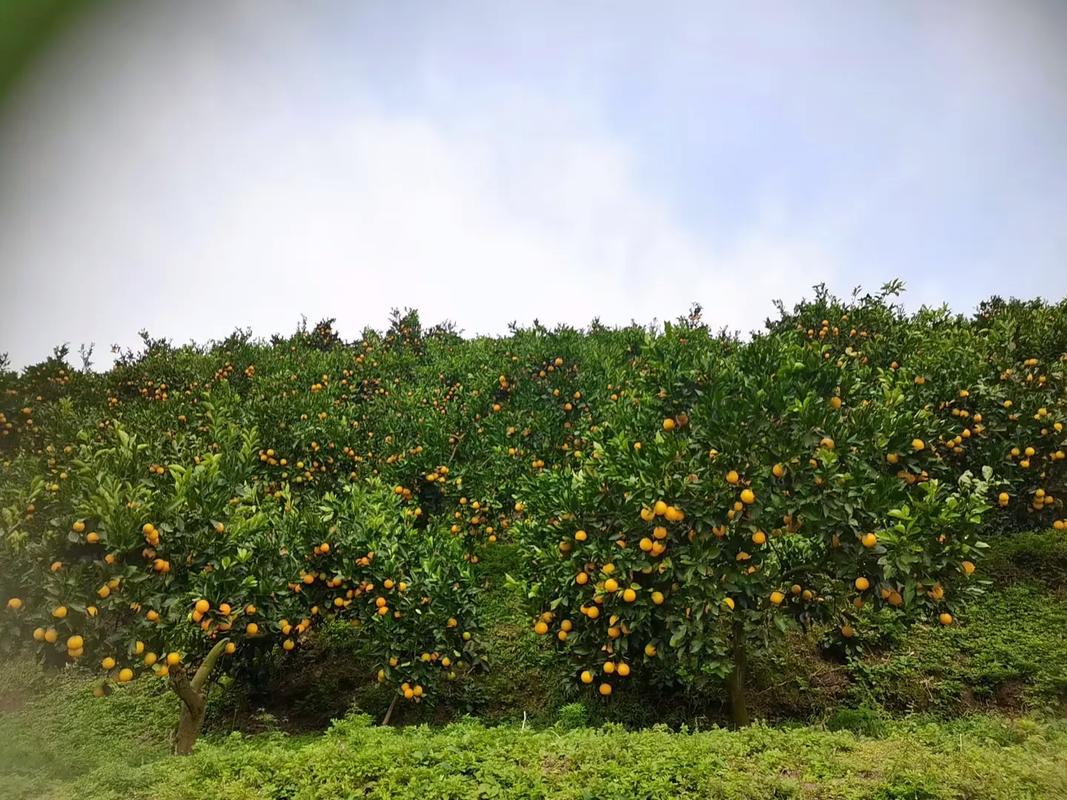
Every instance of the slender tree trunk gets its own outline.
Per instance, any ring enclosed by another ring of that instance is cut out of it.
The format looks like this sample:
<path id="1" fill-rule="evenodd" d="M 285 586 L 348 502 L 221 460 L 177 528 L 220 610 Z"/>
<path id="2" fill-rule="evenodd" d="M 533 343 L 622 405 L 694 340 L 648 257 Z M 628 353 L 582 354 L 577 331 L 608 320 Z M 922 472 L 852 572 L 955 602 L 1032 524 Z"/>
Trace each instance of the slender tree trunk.
<path id="1" fill-rule="evenodd" d="M 184 666 L 179 664 L 169 669 L 170 686 L 180 699 L 181 707 L 178 725 L 173 738 L 173 754 L 178 755 L 190 755 L 199 735 L 206 714 L 207 684 L 214 666 L 225 647 L 226 639 L 216 644 L 208 654 L 192 679 L 190 680 Z"/>
<path id="2" fill-rule="evenodd" d="M 386 713 L 382 722 L 382 726 L 387 726 L 389 725 L 396 706 L 399 694 L 394 694 Z"/>
<path id="3" fill-rule="evenodd" d="M 750 722 L 747 706 L 747 701 L 745 685 L 746 679 L 746 655 L 743 623 L 738 621 L 734 623 L 732 647 L 733 651 L 733 670 L 728 681 L 728 686 L 732 720 L 735 727 L 739 728 L 747 726 Z"/>

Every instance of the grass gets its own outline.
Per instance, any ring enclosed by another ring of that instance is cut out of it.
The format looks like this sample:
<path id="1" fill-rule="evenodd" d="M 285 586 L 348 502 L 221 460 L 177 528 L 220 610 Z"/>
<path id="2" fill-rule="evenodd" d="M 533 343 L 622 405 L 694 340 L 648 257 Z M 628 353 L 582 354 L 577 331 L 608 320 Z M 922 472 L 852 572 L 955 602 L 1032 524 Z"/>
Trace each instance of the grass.
<path id="1" fill-rule="evenodd" d="M 1067 597 L 1036 582 L 994 586 L 967 610 L 966 624 L 948 628 L 918 627 L 911 630 L 903 641 L 883 655 L 867 656 L 850 664 L 853 696 L 898 711 L 934 710 L 942 714 L 956 714 L 978 708 L 998 708 L 1009 711 L 1039 711 L 1062 714 L 1067 699 Z"/>
<path id="2" fill-rule="evenodd" d="M 190 759 L 166 757 L 164 739 L 173 711 L 170 698 L 146 687 L 123 687 L 104 703 L 81 702 L 85 686 L 68 677 L 0 719 L 5 758 L 0 763 L 0 796 L 14 800 L 75 798 L 82 800 L 200 800 L 204 798 L 300 800 L 343 797 L 390 798 L 423 796 L 433 798 L 778 798 L 1061 798 L 1067 795 L 1067 723 L 977 716 L 949 723 L 919 717 L 884 721 L 864 734 L 821 727 L 751 727 L 741 731 L 672 732 L 663 727 L 628 732 L 619 726 L 523 728 L 513 724 L 491 728 L 470 719 L 439 728 L 420 725 L 396 729 L 376 727 L 367 715 L 351 715 L 321 735 L 292 737 L 280 733 L 207 737 Z M 2 669 L 5 686 L 25 670 Z"/>
<path id="3" fill-rule="evenodd" d="M 24 659 L 0 664 L 0 776 L 0 798 L 33 798 L 46 795 L 45 789 L 67 774 L 80 775 L 106 764 L 114 770 L 136 767 L 159 759 L 168 753 L 167 737 L 177 718 L 177 707 L 172 694 L 161 681 L 147 681 L 125 687 L 103 700 L 93 697 L 90 690 L 95 681 L 89 673 L 73 670 L 45 674 L 38 666 Z"/>

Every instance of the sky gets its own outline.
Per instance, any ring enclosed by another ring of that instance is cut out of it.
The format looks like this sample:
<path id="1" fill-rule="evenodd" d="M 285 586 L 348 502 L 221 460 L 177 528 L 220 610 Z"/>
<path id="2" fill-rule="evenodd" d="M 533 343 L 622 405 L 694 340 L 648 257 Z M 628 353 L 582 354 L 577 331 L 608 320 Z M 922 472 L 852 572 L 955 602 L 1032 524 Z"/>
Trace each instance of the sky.
<path id="1" fill-rule="evenodd" d="M 709 323 L 745 332 L 760 327 L 778 298 L 792 304 L 821 282 L 841 294 L 903 278 L 907 307 L 947 304 L 964 313 L 990 295 L 1060 299 L 1067 291 L 1067 2 L 1033 0 L 916 2 L 395 2 L 113 2 L 79 17 L 30 63 L 0 105 L 0 348 L 17 368 L 44 359 L 58 343 L 96 343 L 96 366 L 107 366 L 111 344 L 136 345 L 141 328 L 179 343 L 224 337 L 238 326 L 265 336 L 333 316 L 343 337 L 386 326 L 390 308 L 416 307 L 427 324 L 449 319 L 468 335 L 505 333 L 508 323 L 622 324 L 675 318 L 699 302 Z"/>

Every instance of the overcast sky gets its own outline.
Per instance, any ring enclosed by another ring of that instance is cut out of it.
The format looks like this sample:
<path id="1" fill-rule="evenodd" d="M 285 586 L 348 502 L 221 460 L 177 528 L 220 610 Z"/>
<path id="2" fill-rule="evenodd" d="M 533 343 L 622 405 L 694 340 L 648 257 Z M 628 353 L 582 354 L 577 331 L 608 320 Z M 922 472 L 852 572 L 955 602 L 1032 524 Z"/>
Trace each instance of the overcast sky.
<path id="1" fill-rule="evenodd" d="M 946 302 L 964 312 L 990 294 L 1061 298 L 1067 287 L 1067 2 L 626 3 L 256 2 L 110 3 L 66 31 L 33 63 L 0 110 L 0 345 L 17 367 L 44 358 L 55 344 L 95 341 L 103 364 L 111 343 L 134 344 L 141 327 L 179 342 L 224 336 L 239 325 L 262 335 L 293 330 L 300 318 L 338 317 L 341 334 L 354 339 L 365 324 L 383 327 L 393 306 L 419 307 L 425 323 L 453 319 L 467 334 L 504 332 L 508 322 L 622 323 L 675 317 L 700 301 L 710 322 L 746 331 L 760 326 L 776 297 L 792 302 L 822 280 L 841 293 L 903 277 L 908 305 Z"/>

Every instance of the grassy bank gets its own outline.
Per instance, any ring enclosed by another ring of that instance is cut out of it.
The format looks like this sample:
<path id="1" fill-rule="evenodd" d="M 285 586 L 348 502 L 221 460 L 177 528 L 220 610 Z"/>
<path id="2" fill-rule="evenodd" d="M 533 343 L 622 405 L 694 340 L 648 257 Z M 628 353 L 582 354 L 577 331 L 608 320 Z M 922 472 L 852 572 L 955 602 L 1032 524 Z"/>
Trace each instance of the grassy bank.
<path id="1" fill-rule="evenodd" d="M 281 734 L 217 737 L 202 742 L 193 758 L 166 757 L 164 715 L 171 699 L 133 690 L 117 702 L 89 711 L 75 700 L 64 720 L 40 712 L 54 706 L 54 695 L 24 707 L 21 717 L 35 726 L 12 726 L 10 714 L 1 725 L 6 754 L 0 765 L 0 785 L 6 798 L 138 799 L 267 798 L 408 797 L 469 798 L 1060 798 L 1067 795 L 1067 724 L 977 715 L 949 723 L 916 717 L 886 722 L 870 735 L 812 727 L 753 727 L 740 731 L 673 732 L 660 728 L 629 732 L 617 726 L 569 729 L 563 724 L 537 730 L 511 725 L 490 728 L 471 720 L 442 727 L 379 728 L 359 714 L 338 722 L 323 735 L 294 737 Z"/>

